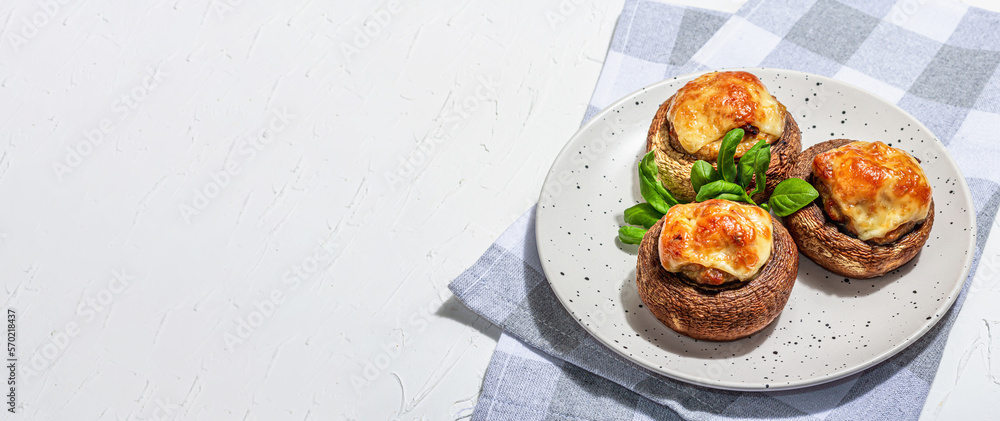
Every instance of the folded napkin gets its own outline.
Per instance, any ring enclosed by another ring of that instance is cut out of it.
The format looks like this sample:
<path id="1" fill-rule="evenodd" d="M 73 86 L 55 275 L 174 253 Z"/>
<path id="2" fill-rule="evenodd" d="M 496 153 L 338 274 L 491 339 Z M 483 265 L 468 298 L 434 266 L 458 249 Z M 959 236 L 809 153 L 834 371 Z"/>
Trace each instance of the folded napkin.
<path id="1" fill-rule="evenodd" d="M 776 67 L 825 75 L 859 86 L 899 105 L 929 127 L 946 146 L 967 179 L 975 203 L 978 233 L 971 280 L 1000 204 L 1000 178 L 993 169 L 1000 156 L 1000 146 L 992 140 L 1000 130 L 1000 36 L 1000 15 L 949 1 L 751 0 L 734 15 L 643 0 L 627 0 L 620 16 L 604 66 L 584 121 L 621 97 L 641 87 L 675 75 L 725 67 Z M 629 362 L 591 337 L 563 309 L 543 276 L 535 244 L 533 208 L 505 232 L 474 265 L 449 285 L 452 291 L 468 307 L 504 330 L 489 366 L 473 419 L 519 420 L 550 419 L 592 420 L 793 418 L 798 419 L 917 419 L 935 374 L 949 329 L 964 299 L 965 289 L 947 315 L 925 336 L 889 360 L 853 376 L 810 388 L 776 392 L 733 392 L 695 386 L 661 376 Z"/>

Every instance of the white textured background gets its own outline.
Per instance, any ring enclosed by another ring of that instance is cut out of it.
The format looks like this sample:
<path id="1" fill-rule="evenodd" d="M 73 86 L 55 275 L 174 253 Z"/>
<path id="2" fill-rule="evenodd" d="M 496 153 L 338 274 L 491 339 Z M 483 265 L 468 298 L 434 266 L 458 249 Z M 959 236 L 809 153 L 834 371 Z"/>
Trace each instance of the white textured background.
<path id="1" fill-rule="evenodd" d="M 0 164 L 0 271 L 4 307 L 18 310 L 18 417 L 25 420 L 256 419 L 460 419 L 470 416 L 498 331 L 452 299 L 445 286 L 534 202 L 551 160 L 579 125 L 594 86 L 623 1 L 557 0 L 503 2 L 319 1 L 182 0 L 153 2 L 41 0 L 0 3 Z M 945 418 L 995 409 L 1000 393 L 1000 347 L 996 282 L 983 277 L 984 293 L 966 304 L 924 413 Z M 735 12 L 741 1 L 716 0 L 702 6 Z M 1000 245 L 990 244 L 983 260 L 1000 268 Z M 1000 269 L 981 270 L 980 277 L 996 276 Z"/>

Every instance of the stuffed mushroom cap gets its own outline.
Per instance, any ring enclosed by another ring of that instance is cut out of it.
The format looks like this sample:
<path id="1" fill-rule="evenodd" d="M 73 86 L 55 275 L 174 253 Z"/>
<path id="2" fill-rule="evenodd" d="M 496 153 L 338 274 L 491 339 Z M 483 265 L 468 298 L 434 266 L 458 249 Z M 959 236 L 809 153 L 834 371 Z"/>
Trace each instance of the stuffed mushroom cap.
<path id="1" fill-rule="evenodd" d="M 926 242 L 934 222 L 934 205 L 930 186 L 916 159 L 902 151 L 878 142 L 860 142 L 848 139 L 835 139 L 812 146 L 800 155 L 800 161 L 790 175 L 810 181 L 820 193 L 820 199 L 787 216 L 785 222 L 800 251 L 825 269 L 843 276 L 858 278 L 879 277 L 901 266 L 916 256 Z"/>
<path id="2" fill-rule="evenodd" d="M 715 164 L 723 136 L 731 129 L 742 128 L 745 134 L 736 151 L 737 160 L 758 141 L 763 140 L 771 145 L 772 158 L 767 173 L 767 189 L 755 196 L 755 200 L 766 200 L 776 184 L 785 179 L 794 162 L 794 158 L 801 150 L 801 134 L 796 122 L 781 103 L 770 94 L 756 75 L 741 71 L 707 73 L 687 83 L 659 107 L 647 134 L 647 151 L 654 150 L 659 176 L 666 187 L 682 200 L 693 200 L 695 195 L 690 182 L 690 171 L 695 161 L 702 160 Z"/>
<path id="3" fill-rule="evenodd" d="M 640 297 L 656 318 L 678 333 L 697 339 L 717 341 L 735 340 L 755 333 L 770 324 L 784 308 L 797 275 L 798 253 L 789 233 L 766 212 L 754 206 L 719 200 L 675 206 L 647 231 L 640 245 L 636 281 Z"/>

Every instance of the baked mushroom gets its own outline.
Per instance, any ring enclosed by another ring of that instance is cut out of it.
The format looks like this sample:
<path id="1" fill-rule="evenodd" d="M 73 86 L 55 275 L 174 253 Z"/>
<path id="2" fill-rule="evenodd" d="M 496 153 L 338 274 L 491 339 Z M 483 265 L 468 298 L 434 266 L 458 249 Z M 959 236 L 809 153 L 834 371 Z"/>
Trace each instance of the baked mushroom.
<path id="1" fill-rule="evenodd" d="M 880 142 L 864 142 L 845 139 L 836 139 L 817 144 L 803 152 L 791 175 L 809 181 L 820 193 L 819 199 L 786 217 L 785 222 L 800 251 L 819 265 L 836 274 L 854 278 L 869 278 L 881 276 L 901 266 L 912 259 L 924 245 L 933 226 L 934 210 L 931 187 L 917 160 L 905 152 Z"/>
<path id="2" fill-rule="evenodd" d="M 716 341 L 734 340 L 753 334 L 771 323 L 784 308 L 796 278 L 798 266 L 798 253 L 790 235 L 769 213 L 758 207 L 729 201 L 713 199 L 698 203 L 675 205 L 645 233 L 639 247 L 636 282 L 639 296 L 656 318 L 678 333 L 697 339 Z"/>
<path id="3" fill-rule="evenodd" d="M 786 108 L 769 93 L 757 77 L 745 71 L 709 72 L 687 83 L 660 105 L 647 134 L 646 151 L 654 150 L 659 177 L 665 186 L 679 199 L 686 201 L 694 200 L 695 194 L 690 179 L 691 168 L 698 159 L 715 163 L 723 137 L 730 129 L 743 128 L 745 133 L 734 154 L 737 160 L 761 139 L 771 145 L 771 161 L 766 173 L 767 183 L 764 191 L 756 194 L 753 198 L 756 202 L 766 201 L 777 184 L 787 178 L 801 149 L 801 135 L 798 125 Z"/>

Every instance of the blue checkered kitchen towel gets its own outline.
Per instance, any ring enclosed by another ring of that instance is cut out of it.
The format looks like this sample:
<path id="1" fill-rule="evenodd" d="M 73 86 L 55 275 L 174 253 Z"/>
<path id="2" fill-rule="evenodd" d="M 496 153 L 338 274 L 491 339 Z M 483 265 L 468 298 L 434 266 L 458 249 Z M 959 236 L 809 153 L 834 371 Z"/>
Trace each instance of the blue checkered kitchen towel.
<path id="1" fill-rule="evenodd" d="M 602 72 L 584 121 L 621 97 L 641 87 L 675 75 L 727 67 L 758 66 L 791 69 L 829 76 L 865 88 L 902 107 L 929 127 L 948 148 L 967 179 L 974 198 L 979 234 L 971 280 L 1000 203 L 1000 178 L 994 170 L 1000 155 L 1000 144 L 993 140 L 1000 131 L 1000 15 L 949 1 L 925 0 L 874 1 L 854 0 L 752 0 L 733 15 L 642 0 L 627 0 L 620 16 Z M 470 308 L 504 330 L 487 372 L 473 419 L 533 420 L 538 419 L 600 420 L 781 418 L 854 420 L 861 419 L 917 419 L 937 368 L 948 332 L 963 301 L 965 291 L 942 322 L 920 340 L 896 356 L 864 372 L 831 383 L 800 390 L 758 393 L 723 391 L 694 386 L 657 375 L 624 360 L 591 337 L 564 311 L 543 277 L 534 242 L 533 208 L 503 234 L 472 267 L 449 285 L 456 296 Z"/>

